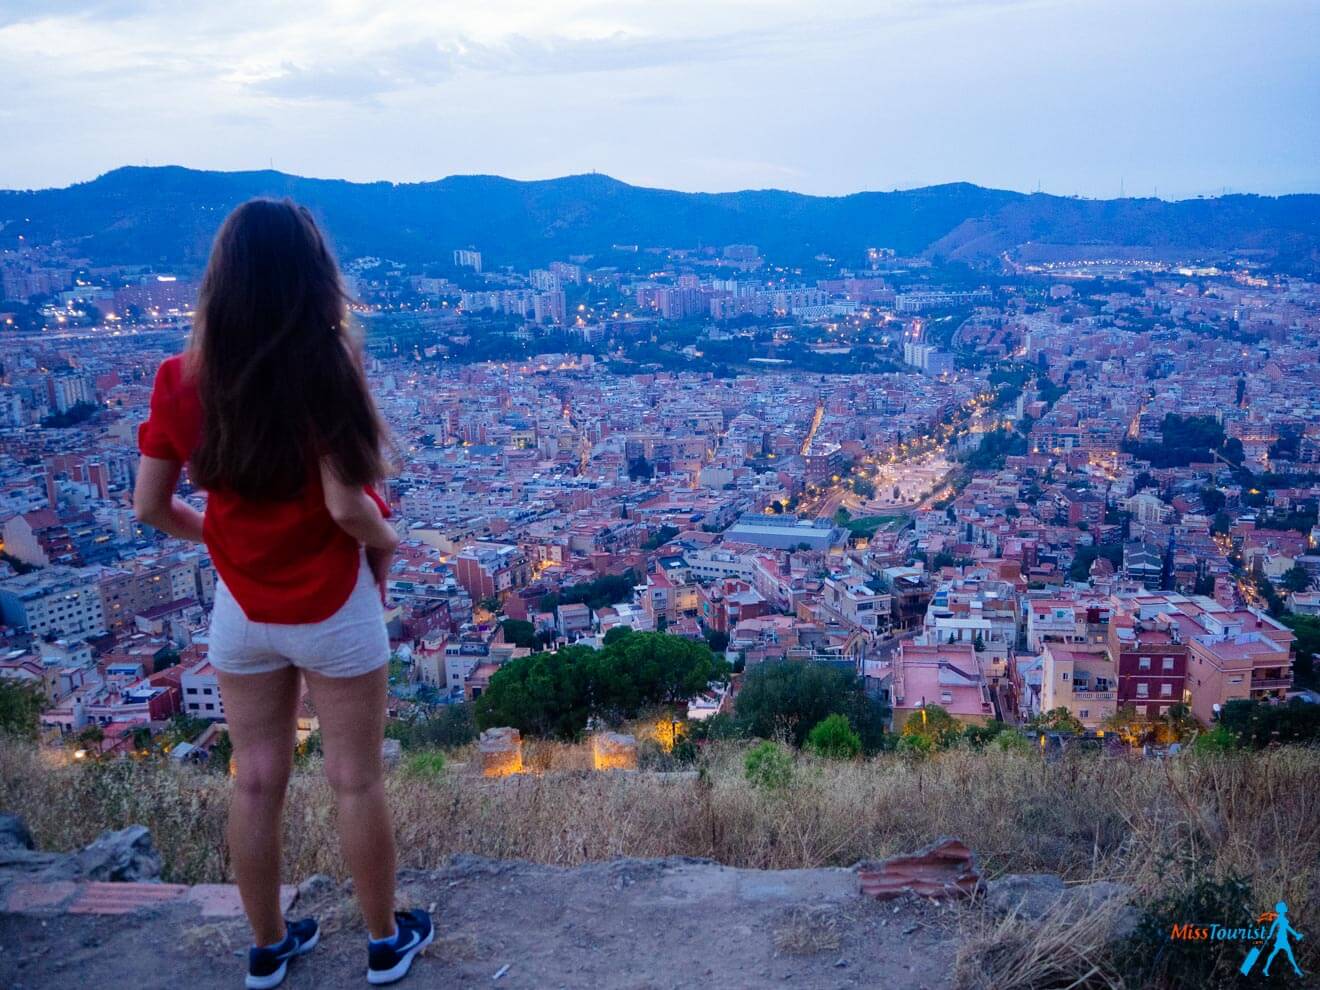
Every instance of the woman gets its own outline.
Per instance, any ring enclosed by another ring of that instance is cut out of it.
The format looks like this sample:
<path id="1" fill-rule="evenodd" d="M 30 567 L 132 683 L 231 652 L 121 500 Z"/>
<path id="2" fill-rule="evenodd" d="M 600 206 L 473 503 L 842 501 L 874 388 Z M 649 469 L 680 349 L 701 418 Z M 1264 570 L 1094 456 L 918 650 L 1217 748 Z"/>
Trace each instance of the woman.
<path id="1" fill-rule="evenodd" d="M 138 431 L 141 459 L 134 496 L 137 518 L 171 535 L 206 543 L 218 575 L 207 657 L 216 669 L 237 769 L 227 832 L 233 869 L 254 937 L 245 986 L 258 990 L 279 985 L 292 958 L 313 949 L 320 936 L 315 919 L 285 922 L 279 907 L 281 816 L 294 748 L 295 719 L 304 678 L 320 723 L 326 773 L 335 796 L 341 845 L 369 933 L 368 981 L 376 985 L 401 979 L 434 932 L 425 911 L 394 913 L 395 850 L 380 761 L 386 700 L 388 645 L 382 614 L 383 583 L 398 539 L 372 486 L 384 476 L 384 430 L 366 385 L 358 347 L 348 334 L 346 300 L 335 261 L 309 212 L 289 201 L 253 200 L 237 208 L 219 229 L 201 286 L 192 338 L 185 354 L 165 360 L 157 373 L 147 420 Z M 193 483 L 209 493 L 204 516 L 174 494 L 185 463 Z"/>

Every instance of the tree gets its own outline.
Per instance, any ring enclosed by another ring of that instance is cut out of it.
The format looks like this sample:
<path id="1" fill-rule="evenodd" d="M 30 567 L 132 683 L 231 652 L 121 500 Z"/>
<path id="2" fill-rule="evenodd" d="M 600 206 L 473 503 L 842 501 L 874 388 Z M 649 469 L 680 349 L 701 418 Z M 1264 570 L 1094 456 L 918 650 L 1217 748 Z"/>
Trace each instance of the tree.
<path id="1" fill-rule="evenodd" d="M 763 662 L 747 670 L 734 711 L 745 734 L 765 738 L 785 738 L 799 748 L 804 744 L 811 729 L 831 714 L 844 715 L 858 734 L 866 751 L 873 752 L 883 746 L 885 706 L 865 695 L 859 678 L 849 670 L 821 663 L 793 661 Z"/>
<path id="2" fill-rule="evenodd" d="M 139 752 L 151 750 L 153 737 L 150 728 L 145 726 L 141 726 L 133 730 L 132 737 L 133 750 Z"/>
<path id="3" fill-rule="evenodd" d="M 541 653 L 513 660 L 505 664 L 493 675 L 487 688 L 476 700 L 476 716 L 479 727 L 510 726 L 528 734 L 572 740 L 582 732 L 591 713 L 590 694 L 586 681 L 586 669 L 595 651 L 587 647 L 571 646 L 553 653 Z"/>
<path id="4" fill-rule="evenodd" d="M 649 551 L 655 550 L 667 543 L 680 534 L 678 528 L 667 525 L 662 526 L 642 543 L 642 549 Z"/>
<path id="5" fill-rule="evenodd" d="M 171 646 L 167 646 L 158 651 L 153 658 L 153 673 L 158 673 L 169 668 L 177 665 L 181 660 L 181 656 L 178 650 Z"/>
<path id="6" fill-rule="evenodd" d="M 908 716 L 903 726 L 901 735 L 904 739 L 913 741 L 908 746 L 923 751 L 946 748 L 956 742 L 963 732 L 963 725 L 945 709 L 939 705 L 929 704 Z"/>
<path id="7" fill-rule="evenodd" d="M 727 663 L 715 658 L 706 644 L 657 632 L 639 632 L 622 638 L 597 654 L 591 671 L 593 712 L 604 716 L 633 717 L 641 708 L 652 705 L 681 703 L 705 690 L 712 681 L 727 677 Z"/>
<path id="8" fill-rule="evenodd" d="M 1033 731 L 1041 732 L 1050 731 L 1074 734 L 1081 734 L 1085 732 L 1085 727 L 1077 717 L 1065 707 L 1058 707 L 1036 715 L 1028 724 Z"/>
<path id="9" fill-rule="evenodd" d="M 504 635 L 505 641 L 519 648 L 532 648 L 536 643 L 536 633 L 535 628 L 531 622 L 523 620 L 505 618 L 500 625 Z"/>
<path id="10" fill-rule="evenodd" d="M 584 646 L 570 646 L 551 654 L 539 653 L 509 661 L 494 674 L 487 689 L 476 701 L 476 718 L 480 727 L 511 726 L 531 735 L 573 739 L 579 736 L 592 716 L 612 721 L 634 717 L 644 708 L 684 702 L 707 688 L 711 682 L 727 677 L 729 667 L 703 643 L 661 633 L 610 630 L 600 651 Z"/>
<path id="11" fill-rule="evenodd" d="M 46 699 L 38 690 L 29 685 L 7 679 L 0 679 L 0 734 L 8 734 L 25 738 L 35 738 L 38 732 L 41 713 L 46 705 Z"/>
<path id="12" fill-rule="evenodd" d="M 727 632 L 721 630 L 709 629 L 705 633 L 707 644 L 713 653 L 722 653 L 727 650 L 729 642 L 729 636 Z"/>
<path id="13" fill-rule="evenodd" d="M 962 730 L 961 736 L 962 740 L 975 749 L 981 749 L 1005 733 L 1010 731 L 1006 724 L 996 719 L 987 723 L 966 725 Z"/>
<path id="14" fill-rule="evenodd" d="M 1141 719 L 1135 706 L 1130 704 L 1117 707 L 1115 712 L 1105 718 L 1101 726 L 1104 731 L 1116 734 L 1128 745 L 1137 746 L 1146 741 L 1151 729 L 1150 725 Z"/>
<path id="15" fill-rule="evenodd" d="M 207 767 L 222 773 L 228 773 L 233 754 L 233 744 L 228 732 L 224 731 L 219 734 L 210 749 L 207 760 Z"/>
<path id="16" fill-rule="evenodd" d="M 1296 659 L 1293 670 L 1294 682 L 1299 687 L 1313 687 L 1316 683 L 1315 657 L 1320 653 L 1320 617 L 1292 614 L 1282 616 L 1282 621 L 1295 633 Z"/>
<path id="17" fill-rule="evenodd" d="M 1222 510 L 1226 500 L 1224 493 L 1214 486 L 1207 486 L 1201 489 L 1201 501 L 1207 513 L 1213 516 Z"/>
<path id="18" fill-rule="evenodd" d="M 1190 709 L 1186 704 L 1178 703 L 1171 706 L 1161 718 L 1161 735 L 1169 737 L 1168 742 L 1185 742 L 1197 735 L 1200 730 L 1200 724 L 1192 714 Z"/>
<path id="19" fill-rule="evenodd" d="M 477 739 L 477 732 L 472 704 L 439 705 L 423 716 L 410 719 L 392 719 L 386 722 L 385 737 L 397 740 L 405 750 L 439 747 L 462 746 Z"/>
<path id="20" fill-rule="evenodd" d="M 1282 575 L 1281 583 L 1285 589 L 1291 592 L 1304 592 L 1310 588 L 1312 581 L 1311 576 L 1303 565 L 1295 565 Z"/>
<path id="21" fill-rule="evenodd" d="M 1240 745 L 1259 748 L 1275 743 L 1312 743 L 1320 739 L 1320 706 L 1295 698 L 1284 704 L 1274 704 L 1243 699 L 1228 701 L 1222 708 L 1219 717 L 1219 725 L 1235 735 Z"/>
<path id="22" fill-rule="evenodd" d="M 807 746 L 818 755 L 828 759 L 849 760 L 856 758 L 861 752 L 862 746 L 860 737 L 852 728 L 846 717 L 840 714 L 832 714 L 813 727 L 807 738 Z"/>

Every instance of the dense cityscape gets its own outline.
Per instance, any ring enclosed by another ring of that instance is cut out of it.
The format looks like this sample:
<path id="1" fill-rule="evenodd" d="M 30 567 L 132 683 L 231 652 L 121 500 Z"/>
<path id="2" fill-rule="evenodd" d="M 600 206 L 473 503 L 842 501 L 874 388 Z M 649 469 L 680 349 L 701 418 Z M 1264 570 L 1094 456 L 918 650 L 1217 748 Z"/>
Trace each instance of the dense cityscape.
<path id="1" fill-rule="evenodd" d="M 387 581 L 392 717 L 413 721 L 482 696 L 508 663 L 570 645 L 600 647 L 628 629 L 704 642 L 733 671 L 687 699 L 693 723 L 731 711 L 744 672 L 777 659 L 830 666 L 856 674 L 895 734 L 937 708 L 964 726 L 1029 727 L 1033 733 L 1167 745 L 1211 729 L 1229 703 L 1316 699 L 1312 659 L 1320 617 L 1320 363 L 1320 288 L 1307 278 L 1273 273 L 1246 252 L 1199 260 L 1010 257 L 982 270 L 877 246 L 858 256 L 791 266 L 748 244 L 688 247 L 618 244 L 607 254 L 569 256 L 529 271 L 498 264 L 499 245 L 457 245 L 426 265 L 368 256 L 342 259 L 375 395 L 392 431 L 397 472 L 384 484 L 403 542 Z M 57 242 L 28 247 L 19 239 L 0 252 L 3 517 L 1 678 L 36 689 L 45 744 L 78 760 L 142 754 L 165 732 L 177 757 L 200 758 L 223 740 L 224 709 L 206 647 L 216 576 L 204 549 L 167 538 L 135 520 L 131 502 L 140 425 L 159 361 L 184 347 L 196 296 L 198 271 L 90 263 Z"/>
<path id="2" fill-rule="evenodd" d="M 1320 985 L 1320 7 L 1316 0 L 931 0 L 405 3 L 393 0 L 166 5 L 143 0 L 0 3 L 0 845 L 0 986 L 15 990 L 417 987 L 504 990 L 1295 990 Z"/>

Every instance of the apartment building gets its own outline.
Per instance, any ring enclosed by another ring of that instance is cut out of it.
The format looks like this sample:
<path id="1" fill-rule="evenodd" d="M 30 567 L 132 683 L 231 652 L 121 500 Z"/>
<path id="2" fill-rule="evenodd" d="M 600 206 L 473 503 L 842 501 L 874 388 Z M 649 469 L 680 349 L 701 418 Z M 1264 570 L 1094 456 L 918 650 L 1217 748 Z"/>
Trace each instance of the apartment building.
<path id="1" fill-rule="evenodd" d="M 1114 663 L 1104 645 L 1068 645 L 1060 643 L 1047 643 L 1043 649 L 1040 706 L 1042 712 L 1064 707 L 1088 728 L 1096 729 L 1117 709 L 1118 694 Z"/>
<path id="2" fill-rule="evenodd" d="M 104 634 L 106 630 L 104 607 L 95 578 L 94 571 L 55 566 L 30 572 L 0 581 L 0 612 L 6 625 L 30 632 L 36 636 L 54 635 L 72 637 Z"/>
<path id="3" fill-rule="evenodd" d="M 225 716 L 216 669 L 206 659 L 183 671 L 180 682 L 183 698 L 183 712 L 191 716 L 223 722 Z"/>
<path id="4" fill-rule="evenodd" d="M 530 567 L 521 549 L 515 545 L 480 542 L 468 546 L 453 560 L 456 580 L 468 593 L 475 603 L 488 598 L 502 598 L 515 588 L 525 584 L 530 580 Z"/>
<path id="5" fill-rule="evenodd" d="M 909 718 L 920 717 L 920 710 L 928 705 L 938 705 L 959 721 L 969 724 L 985 724 L 994 719 L 995 711 L 980 658 L 970 643 L 920 645 L 906 641 L 901 643 L 893 663 L 889 689 L 894 731 L 900 731 Z"/>

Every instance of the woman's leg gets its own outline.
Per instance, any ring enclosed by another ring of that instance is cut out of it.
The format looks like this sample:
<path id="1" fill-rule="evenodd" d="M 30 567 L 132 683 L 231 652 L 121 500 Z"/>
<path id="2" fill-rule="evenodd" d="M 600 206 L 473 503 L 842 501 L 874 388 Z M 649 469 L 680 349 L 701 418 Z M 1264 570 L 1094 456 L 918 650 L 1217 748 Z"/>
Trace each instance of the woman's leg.
<path id="1" fill-rule="evenodd" d="M 340 678 L 330 677 L 307 670 L 305 674 L 320 728 L 327 778 L 335 794 L 342 851 L 351 872 L 358 900 L 372 939 L 388 938 L 394 931 L 395 843 L 383 786 L 381 756 L 386 704 L 387 669 L 383 666 L 364 675 Z"/>
<path id="2" fill-rule="evenodd" d="M 231 861 L 245 911 L 258 946 L 273 945 L 284 938 L 285 928 L 279 903 L 282 815 L 285 794 L 292 763 L 299 692 L 299 670 L 292 666 L 256 675 L 217 673 L 237 771 L 230 807 L 228 834 Z"/>

